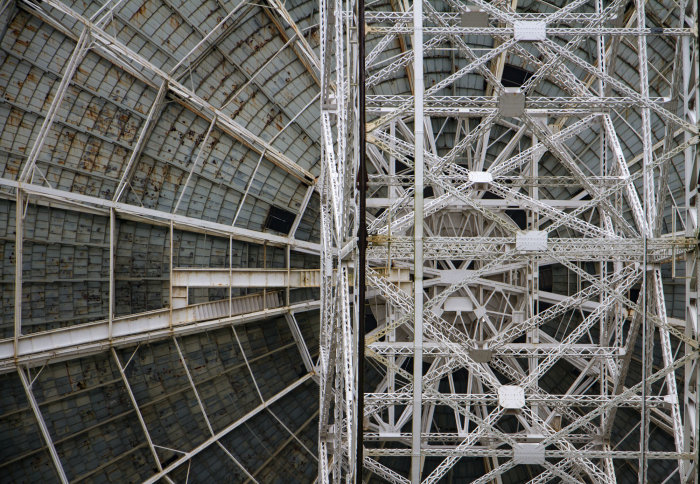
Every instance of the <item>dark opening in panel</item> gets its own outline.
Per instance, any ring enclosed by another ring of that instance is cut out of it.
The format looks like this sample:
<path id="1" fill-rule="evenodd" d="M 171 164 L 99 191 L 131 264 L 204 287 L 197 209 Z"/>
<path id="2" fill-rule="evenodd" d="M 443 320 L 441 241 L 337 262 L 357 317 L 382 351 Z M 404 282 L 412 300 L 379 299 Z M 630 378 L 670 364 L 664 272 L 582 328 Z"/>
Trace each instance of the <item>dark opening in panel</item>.
<path id="1" fill-rule="evenodd" d="M 532 75 L 532 73 L 526 70 L 516 66 L 509 64 L 505 64 L 503 69 L 502 82 L 504 87 L 519 87 L 523 85 Z"/>
<path id="2" fill-rule="evenodd" d="M 265 223 L 265 227 L 288 235 L 291 229 L 295 219 L 295 214 L 287 210 L 275 206 L 271 206 L 268 216 Z"/>

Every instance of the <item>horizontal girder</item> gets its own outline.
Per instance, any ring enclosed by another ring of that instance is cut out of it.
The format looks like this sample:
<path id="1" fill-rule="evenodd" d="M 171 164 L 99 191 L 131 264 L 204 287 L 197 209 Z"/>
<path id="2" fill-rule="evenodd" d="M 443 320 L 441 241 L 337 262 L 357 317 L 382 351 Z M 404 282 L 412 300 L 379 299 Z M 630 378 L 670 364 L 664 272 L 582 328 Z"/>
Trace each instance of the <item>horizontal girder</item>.
<path id="1" fill-rule="evenodd" d="M 191 334 L 228 326 L 261 321 L 290 313 L 314 310 L 320 306 L 317 300 L 285 306 L 281 294 L 271 292 L 266 295 L 256 294 L 218 301 L 190 305 L 172 310 L 168 308 L 113 318 L 112 322 L 105 320 L 23 335 L 18 338 L 16 355 L 13 339 L 0 340 L 0 372 L 12 371 L 19 365 L 37 366 L 46 362 L 80 357 L 100 352 L 112 347 L 120 347 L 161 340 L 176 335 Z"/>
<path id="2" fill-rule="evenodd" d="M 230 236 L 237 240 L 249 241 L 255 243 L 282 246 L 290 245 L 292 249 L 314 254 L 318 254 L 320 250 L 319 244 L 311 243 L 288 237 L 236 227 L 229 225 L 142 207 L 63 190 L 51 188 L 36 184 L 20 183 L 4 178 L 0 178 L 0 186 L 15 188 L 21 187 L 22 191 L 28 195 L 44 200 L 63 203 L 77 211 L 87 210 L 92 211 L 98 210 L 108 216 L 110 208 L 121 216 L 160 225 L 168 225 L 172 222 L 176 228 L 226 237 Z"/>

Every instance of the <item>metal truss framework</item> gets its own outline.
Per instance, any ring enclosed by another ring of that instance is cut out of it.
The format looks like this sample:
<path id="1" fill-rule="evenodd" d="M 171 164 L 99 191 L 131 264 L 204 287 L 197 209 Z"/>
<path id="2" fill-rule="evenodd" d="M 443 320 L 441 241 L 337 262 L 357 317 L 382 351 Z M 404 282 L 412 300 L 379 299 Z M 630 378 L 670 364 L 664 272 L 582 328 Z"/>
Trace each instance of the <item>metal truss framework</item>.
<path id="1" fill-rule="evenodd" d="M 321 303 L 319 482 L 360 482 L 359 467 L 393 483 L 438 483 L 460 459 L 472 459 L 486 474 L 472 482 L 501 482 L 500 476 L 517 466 L 529 465 L 533 484 L 551 481 L 615 483 L 619 461 L 636 461 L 640 482 L 646 482 L 650 459 L 672 461 L 670 476 L 681 482 L 696 482 L 698 463 L 698 221 L 698 78 L 697 3 L 681 1 L 667 11 L 667 23 L 650 22 L 643 2 L 578 0 L 548 14 L 518 13 L 515 2 L 447 0 L 448 11 L 437 11 L 431 2 L 401 2 L 399 11 L 364 11 L 363 1 L 321 0 L 322 212 L 323 225 Z M 675 49 L 675 64 L 658 97 L 651 97 L 646 43 L 661 37 Z M 674 322 L 667 312 L 662 265 L 670 264 L 673 277 L 684 260 L 686 320 Z M 639 449 L 621 451 L 610 437 L 618 410 L 636 415 Z M 441 49 L 455 52 L 462 62 L 426 87 L 424 59 Z M 575 289 L 555 288 L 557 299 L 541 297 L 540 269 L 552 265 L 575 281 Z M 637 80 L 621 80 L 615 73 L 617 49 L 624 40 L 638 55 Z M 503 85 L 503 65 L 507 56 L 517 56 L 533 74 L 516 88 Z M 481 76 L 487 89 L 484 96 L 456 96 L 454 86 L 465 76 Z M 670 166 L 683 167 L 684 201 L 669 197 Z M 651 424 L 668 433 L 673 446 L 659 451 L 648 450 Z M 643 148 L 630 156 L 617 134 L 621 126 L 631 129 Z M 364 395 L 362 356 L 378 371 L 379 383 Z M 565 368 L 575 373 L 572 381 L 555 391 L 544 380 Z M 581 133 L 592 134 L 586 164 L 570 146 Z M 395 76 L 409 70 L 412 93 L 390 92 Z M 364 335 L 363 307 L 371 308 L 378 327 Z M 558 97 L 542 97 L 535 92 L 545 82 L 563 93 Z M 563 167 L 556 175 L 539 175 L 545 159 Z M 477 34 L 494 40 L 491 48 L 469 46 Z M 621 117 L 621 111 L 633 111 L 640 123 L 634 128 Z M 367 159 L 369 204 L 362 189 L 365 151 Z M 585 43 L 596 48 L 586 60 L 576 51 Z M 507 214 L 511 209 L 525 214 L 519 225 Z M 361 217 L 369 220 L 366 254 Z M 364 56 L 364 26 L 373 48 Z M 382 84 L 382 95 L 364 95 L 364 91 Z M 652 124 L 663 127 L 664 138 L 652 134 Z M 641 378 L 631 376 L 630 365 L 640 367 Z"/>
<path id="2" fill-rule="evenodd" d="M 358 76 L 358 39 L 363 37 L 364 23 L 358 17 L 354 1 L 320 0 L 321 117 L 321 145 L 322 161 L 319 181 L 321 196 L 321 262 L 320 266 L 321 318 L 318 367 L 320 391 L 319 406 L 319 475 L 322 482 L 328 482 L 329 474 L 338 480 L 356 465 L 357 385 L 356 379 L 359 313 L 363 310 L 358 304 L 358 291 L 351 291 L 351 268 L 356 267 L 357 247 L 356 237 L 360 221 L 360 200 L 357 183 L 360 172 L 359 146 L 360 142 L 360 93 L 356 87 L 361 83 Z"/>

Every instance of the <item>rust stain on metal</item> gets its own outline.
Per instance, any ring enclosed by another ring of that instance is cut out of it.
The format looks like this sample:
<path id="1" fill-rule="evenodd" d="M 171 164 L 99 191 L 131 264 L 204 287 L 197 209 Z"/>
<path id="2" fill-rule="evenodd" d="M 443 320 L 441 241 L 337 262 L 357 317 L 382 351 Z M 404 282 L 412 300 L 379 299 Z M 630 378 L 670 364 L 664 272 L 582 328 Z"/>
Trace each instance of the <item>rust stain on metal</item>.
<path id="1" fill-rule="evenodd" d="M 117 78 L 117 85 L 119 85 L 128 91 L 131 87 L 131 76 L 125 73 L 119 73 L 115 71 L 115 74 Z"/>
<path id="2" fill-rule="evenodd" d="M 96 165 L 96 158 L 99 151 L 99 147 L 95 145 L 92 141 L 83 154 L 82 160 L 82 168 L 89 171 L 93 171 Z"/>
<path id="3" fill-rule="evenodd" d="M 208 147 L 208 150 L 211 152 L 220 141 L 220 138 L 219 138 L 212 136 L 211 137 L 211 141 Z"/>
<path id="4" fill-rule="evenodd" d="M 106 134 L 109 133 L 112 122 L 115 112 L 110 105 L 105 105 L 102 110 L 96 121 L 96 125 L 100 131 Z"/>
<path id="5" fill-rule="evenodd" d="M 43 102 L 42 108 L 44 109 L 48 109 L 54 97 L 52 92 L 50 91 L 48 92 L 47 92 L 46 96 Z"/>
<path id="6" fill-rule="evenodd" d="M 18 175 L 19 171 L 19 164 L 12 163 L 8 163 L 5 168 L 5 172 L 8 174 L 13 175 Z"/>
<path id="7" fill-rule="evenodd" d="M 85 112 L 85 116 L 90 119 L 94 121 L 96 121 L 98 117 L 98 114 L 96 108 L 93 104 L 89 104 Z"/>
<path id="8" fill-rule="evenodd" d="M 320 32 L 318 28 L 319 27 L 313 27 L 310 32 L 309 37 L 314 40 L 317 44 L 320 44 Z"/>
<path id="9" fill-rule="evenodd" d="M 12 109 L 8 117 L 7 124 L 14 127 L 19 127 L 21 123 L 22 117 L 20 113 L 14 109 Z"/>
<path id="10" fill-rule="evenodd" d="M 68 131 L 64 131 L 62 136 L 64 144 L 65 152 L 69 152 L 72 145 L 76 136 L 76 133 Z"/>
<path id="11" fill-rule="evenodd" d="M 145 17 L 146 13 L 147 13 L 146 2 L 144 2 L 136 11 L 130 18 L 130 21 L 135 21 L 141 17 Z"/>

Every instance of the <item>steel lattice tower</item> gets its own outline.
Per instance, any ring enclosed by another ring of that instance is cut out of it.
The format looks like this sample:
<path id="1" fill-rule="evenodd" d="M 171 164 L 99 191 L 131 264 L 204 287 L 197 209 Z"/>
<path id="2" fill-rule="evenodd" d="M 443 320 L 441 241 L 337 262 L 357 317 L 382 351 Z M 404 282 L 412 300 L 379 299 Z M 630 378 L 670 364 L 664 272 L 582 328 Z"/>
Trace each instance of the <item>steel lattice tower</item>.
<path id="1" fill-rule="evenodd" d="M 650 462 L 670 462 L 669 482 L 696 482 L 698 459 L 698 112 L 697 4 L 673 1 L 660 16 L 643 2 L 580 0 L 535 12 L 519 7 L 517 1 L 369 2 L 321 0 L 322 241 L 320 482 L 360 481 L 356 468 L 396 483 L 438 482 L 461 460 L 478 461 L 485 472 L 472 483 L 499 482 L 512 468 L 528 466 L 532 481 L 616 483 L 616 466 L 625 461 L 636 467 L 641 482 L 649 482 Z M 669 277 L 683 282 L 686 314 L 680 318 L 670 315 L 665 287 Z M 648 55 L 650 42 L 667 42 L 675 52 L 662 76 Z M 619 446 L 613 437 L 622 413 L 636 420 L 632 445 Z M 649 436 L 653 426 L 668 435 L 665 449 Z M 684 183 L 675 198 L 671 181 L 674 170 Z M 378 323 L 365 332 L 365 311 Z M 621 77 L 623 61 L 635 67 Z M 636 57 L 621 59 L 622 46 Z M 524 75 L 513 80 L 514 65 Z M 540 281 L 545 272 L 556 284 Z"/>

